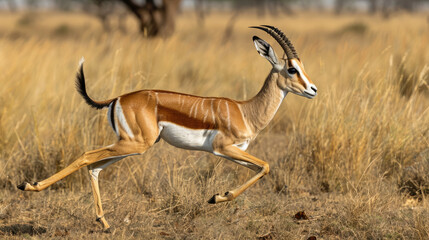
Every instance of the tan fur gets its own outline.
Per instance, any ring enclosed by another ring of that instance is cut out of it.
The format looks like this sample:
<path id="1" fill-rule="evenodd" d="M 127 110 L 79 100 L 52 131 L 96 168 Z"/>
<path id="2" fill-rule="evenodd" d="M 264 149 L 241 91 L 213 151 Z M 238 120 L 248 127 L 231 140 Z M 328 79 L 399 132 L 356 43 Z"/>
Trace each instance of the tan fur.
<path id="1" fill-rule="evenodd" d="M 189 129 L 218 130 L 217 134 L 212 143 L 213 153 L 225 157 L 256 171 L 256 175 L 239 187 L 222 195 L 214 195 L 209 203 L 217 203 L 234 199 L 263 176 L 269 172 L 269 164 L 241 150 L 239 146 L 247 143 L 254 139 L 257 135 L 273 118 L 286 94 L 286 90 L 295 91 L 292 87 L 303 82 L 298 79 L 288 78 L 285 71 L 278 72 L 273 69 L 266 79 L 262 88 L 256 96 L 246 101 L 238 101 L 225 98 L 207 97 L 202 97 L 160 90 L 144 90 L 126 94 L 117 98 L 114 104 L 121 107 L 126 122 L 121 124 L 117 117 L 113 121 L 119 135 L 118 142 L 110 146 L 85 153 L 81 157 L 64 169 L 50 177 L 35 184 L 25 183 L 18 188 L 27 191 L 41 191 L 84 166 L 88 166 L 91 177 L 91 181 L 96 209 L 97 220 L 102 224 L 105 230 L 110 227 L 104 217 L 101 202 L 98 183 L 98 176 L 93 176 L 94 171 L 127 156 L 135 154 L 142 154 L 155 143 L 159 136 L 160 132 L 158 123 L 161 121 L 173 123 Z M 306 88 L 302 86 L 294 88 Z"/>

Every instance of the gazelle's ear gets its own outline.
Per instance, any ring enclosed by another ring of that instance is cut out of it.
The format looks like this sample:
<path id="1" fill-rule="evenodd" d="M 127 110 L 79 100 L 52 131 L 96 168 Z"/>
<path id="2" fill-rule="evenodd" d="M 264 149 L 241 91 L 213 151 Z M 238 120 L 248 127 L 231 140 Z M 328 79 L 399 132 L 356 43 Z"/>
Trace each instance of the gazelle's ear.
<path id="1" fill-rule="evenodd" d="M 259 54 L 264 57 L 275 67 L 280 64 L 279 63 L 277 57 L 272 47 L 265 41 L 256 36 L 253 36 L 253 41 L 255 45 L 255 47 Z"/>

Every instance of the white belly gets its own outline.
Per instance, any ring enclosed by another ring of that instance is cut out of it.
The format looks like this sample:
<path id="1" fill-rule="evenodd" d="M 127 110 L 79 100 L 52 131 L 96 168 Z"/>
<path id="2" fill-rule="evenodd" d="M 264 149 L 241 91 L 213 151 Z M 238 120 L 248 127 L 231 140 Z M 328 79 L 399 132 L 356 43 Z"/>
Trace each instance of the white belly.
<path id="1" fill-rule="evenodd" d="M 219 130 L 207 129 L 192 129 L 180 126 L 170 122 L 162 121 L 158 123 L 160 131 L 160 137 L 170 144 L 177 147 L 186 149 L 199 150 L 210 152 L 213 152 L 213 148 L 212 144 L 215 137 Z"/>

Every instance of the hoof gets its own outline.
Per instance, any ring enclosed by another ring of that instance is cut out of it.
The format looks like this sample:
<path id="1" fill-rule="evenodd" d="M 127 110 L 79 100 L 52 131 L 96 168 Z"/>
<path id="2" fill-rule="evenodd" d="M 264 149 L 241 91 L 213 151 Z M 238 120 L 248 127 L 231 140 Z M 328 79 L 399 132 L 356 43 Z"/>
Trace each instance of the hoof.
<path id="1" fill-rule="evenodd" d="M 33 182 L 35 183 L 31 184 L 27 182 L 23 182 L 23 183 L 17 186 L 17 188 L 23 191 L 34 191 L 38 192 L 42 190 L 40 188 L 39 190 L 38 182 Z"/>
<path id="2" fill-rule="evenodd" d="M 209 199 L 208 202 L 210 204 L 215 204 L 216 202 L 216 196 L 217 196 L 220 194 L 216 194 L 212 196 L 213 197 Z"/>
<path id="3" fill-rule="evenodd" d="M 17 186 L 17 188 L 23 191 L 25 191 L 25 188 L 28 183 L 27 182 L 23 182 L 23 183 Z"/>
<path id="4" fill-rule="evenodd" d="M 98 217 L 96 218 L 96 222 L 100 223 L 101 224 L 103 228 L 102 232 L 109 233 L 111 233 L 111 228 L 110 226 L 105 219 L 103 215 L 102 217 Z"/>

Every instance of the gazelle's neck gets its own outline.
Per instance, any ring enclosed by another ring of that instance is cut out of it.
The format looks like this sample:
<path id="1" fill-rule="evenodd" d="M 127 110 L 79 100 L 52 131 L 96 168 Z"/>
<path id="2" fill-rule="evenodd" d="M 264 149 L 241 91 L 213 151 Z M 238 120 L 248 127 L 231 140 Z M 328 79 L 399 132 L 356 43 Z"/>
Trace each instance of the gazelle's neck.
<path id="1" fill-rule="evenodd" d="M 287 93 L 279 88 L 277 81 L 279 73 L 272 71 L 267 77 L 261 89 L 256 96 L 247 101 L 243 102 L 242 108 L 247 120 L 249 126 L 256 134 L 267 126 L 274 116 Z"/>

